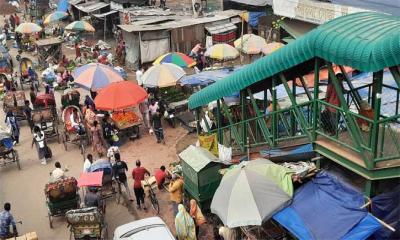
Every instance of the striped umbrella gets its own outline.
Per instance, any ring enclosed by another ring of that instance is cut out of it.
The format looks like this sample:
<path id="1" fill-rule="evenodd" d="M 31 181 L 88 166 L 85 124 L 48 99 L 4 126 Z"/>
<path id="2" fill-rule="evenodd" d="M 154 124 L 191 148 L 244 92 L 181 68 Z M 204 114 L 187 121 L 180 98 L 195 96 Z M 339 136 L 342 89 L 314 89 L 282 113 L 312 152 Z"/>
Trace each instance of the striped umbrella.
<path id="1" fill-rule="evenodd" d="M 268 55 L 282 47 L 285 46 L 283 43 L 277 42 L 270 42 L 272 43 L 265 44 L 262 48 L 261 50 L 264 55 Z"/>
<path id="2" fill-rule="evenodd" d="M 261 53 L 262 48 L 265 44 L 265 39 L 257 35 L 251 34 L 246 34 L 234 41 L 234 46 L 240 51 L 247 54 L 257 54 Z"/>
<path id="3" fill-rule="evenodd" d="M 94 27 L 87 22 L 85 21 L 74 21 L 65 27 L 66 30 L 77 31 L 95 32 L 95 31 Z"/>
<path id="4" fill-rule="evenodd" d="M 75 69 L 72 74 L 75 80 L 74 83 L 79 86 L 83 88 L 88 90 L 92 89 L 93 90 L 97 90 L 105 87 L 109 85 L 110 83 L 115 82 L 124 81 L 120 74 L 115 70 L 111 67 L 98 63 L 90 63 Z"/>
<path id="5" fill-rule="evenodd" d="M 188 56 L 182 53 L 178 52 L 174 52 L 172 53 L 168 53 L 161 56 L 156 59 L 153 63 L 153 65 L 158 65 L 162 63 L 171 63 L 179 66 L 183 68 L 187 67 L 191 67 L 195 65 L 197 65 L 196 64 L 195 60 Z"/>
<path id="6" fill-rule="evenodd" d="M 56 11 L 48 15 L 45 19 L 43 23 L 46 25 L 57 22 L 60 20 L 61 20 L 67 17 L 69 15 L 65 12 L 60 11 Z"/>
<path id="7" fill-rule="evenodd" d="M 146 71 L 143 75 L 142 77 L 143 83 L 144 86 L 149 87 L 167 87 L 176 85 L 176 82 L 180 79 L 186 74 L 184 70 L 180 67 L 174 64 L 169 63 L 166 63 L 162 64 L 153 66 Z"/>
<path id="8" fill-rule="evenodd" d="M 235 48 L 230 45 L 223 43 L 225 44 L 216 44 L 207 49 L 205 56 L 222 61 L 225 60 L 231 60 L 236 58 L 239 56 L 239 52 Z"/>
<path id="9" fill-rule="evenodd" d="M 22 23 L 17 27 L 15 31 L 24 34 L 30 34 L 34 33 L 39 32 L 43 29 L 38 25 L 37 24 L 28 22 L 29 23 Z"/>

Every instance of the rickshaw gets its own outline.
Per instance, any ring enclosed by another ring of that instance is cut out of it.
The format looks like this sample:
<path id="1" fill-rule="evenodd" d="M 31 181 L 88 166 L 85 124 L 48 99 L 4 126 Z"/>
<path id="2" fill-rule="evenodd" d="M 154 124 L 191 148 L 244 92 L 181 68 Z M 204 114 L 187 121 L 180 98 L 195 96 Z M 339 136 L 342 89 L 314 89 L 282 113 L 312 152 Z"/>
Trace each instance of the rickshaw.
<path id="1" fill-rule="evenodd" d="M 38 126 L 44 133 L 47 139 L 48 138 L 57 138 L 58 143 L 60 143 L 60 135 L 58 129 L 57 119 L 57 115 L 53 115 L 53 110 L 50 108 L 40 108 L 38 109 L 34 109 L 32 112 L 32 122 L 34 126 Z"/>
<path id="2" fill-rule="evenodd" d="M 18 121 L 25 120 L 26 120 L 26 117 L 24 113 L 23 108 L 24 107 L 26 98 L 25 97 L 25 93 L 22 91 L 17 91 L 13 92 L 9 92 L 4 96 L 3 103 L 3 109 L 5 113 L 6 113 L 11 110 L 16 117 Z"/>
<path id="3" fill-rule="evenodd" d="M 19 170 L 21 170 L 18 153 L 13 147 L 13 141 L 11 137 L 3 134 L 0 134 L 0 167 L 6 166 L 10 164 L 16 163 L 18 167 Z"/>
<path id="4" fill-rule="evenodd" d="M 47 183 L 45 187 L 46 202 L 48 210 L 48 215 L 50 228 L 54 228 L 53 227 L 52 221 L 54 217 L 64 216 L 66 212 L 70 210 L 79 208 L 80 204 L 80 198 L 77 185 L 77 180 L 72 177 L 67 177 L 53 182 Z"/>
<path id="5" fill-rule="evenodd" d="M 84 208 L 67 211 L 66 215 L 67 221 L 70 228 L 70 239 L 83 239 L 87 240 L 96 239 L 108 239 L 108 228 L 106 222 L 105 224 L 104 216 L 101 212 L 97 207 L 87 207 L 89 208 Z"/>
<path id="6" fill-rule="evenodd" d="M 29 73 L 29 68 L 30 66 L 33 70 L 33 66 L 34 68 L 32 60 L 28 58 L 21 58 L 19 62 L 20 78 L 20 85 L 22 90 L 24 90 L 24 84 L 27 84 L 32 85 L 31 78 L 30 80 Z M 36 72 L 35 73 L 34 78 L 38 80 L 38 76 Z"/>
<path id="7" fill-rule="evenodd" d="M 57 123 L 58 125 L 59 119 L 58 121 L 58 116 L 54 94 L 48 94 L 44 93 L 44 94 L 37 95 L 34 103 L 33 104 L 34 108 L 36 109 L 40 109 L 47 108 L 51 109 L 51 113 L 54 119 Z"/>
<path id="8" fill-rule="evenodd" d="M 105 159 L 99 159 L 92 164 L 89 171 L 92 172 L 103 172 L 101 186 L 98 186 L 100 191 L 99 190 L 102 199 L 105 199 L 111 197 L 115 195 L 117 203 L 119 203 L 120 198 L 119 193 L 120 195 L 120 191 L 116 191 L 118 182 L 113 178 L 113 170 L 110 161 Z"/>
<path id="9" fill-rule="evenodd" d="M 87 132 L 83 124 L 84 119 L 82 114 L 79 108 L 75 106 L 71 105 L 69 106 L 68 106 L 64 109 L 62 114 L 62 118 L 64 125 L 63 139 L 62 139 L 64 146 L 64 147 L 67 152 L 67 145 L 68 143 L 78 145 L 82 154 L 84 158 L 85 156 L 85 146 L 89 141 L 88 137 Z M 78 130 L 72 126 L 72 124 L 70 118 L 73 113 L 74 110 L 76 110 L 78 114 L 78 117 L 80 121 L 81 125 Z"/>

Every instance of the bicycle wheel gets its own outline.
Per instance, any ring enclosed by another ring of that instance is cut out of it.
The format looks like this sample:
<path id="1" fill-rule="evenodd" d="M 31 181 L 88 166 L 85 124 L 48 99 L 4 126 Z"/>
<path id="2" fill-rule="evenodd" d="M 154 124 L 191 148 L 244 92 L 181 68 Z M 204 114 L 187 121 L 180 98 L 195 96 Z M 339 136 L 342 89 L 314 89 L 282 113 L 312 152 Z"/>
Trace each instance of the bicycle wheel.
<path id="1" fill-rule="evenodd" d="M 157 200 L 156 195 L 152 190 L 150 193 L 150 198 L 151 204 L 157 215 L 158 215 L 160 210 L 159 205 L 158 198 Z"/>

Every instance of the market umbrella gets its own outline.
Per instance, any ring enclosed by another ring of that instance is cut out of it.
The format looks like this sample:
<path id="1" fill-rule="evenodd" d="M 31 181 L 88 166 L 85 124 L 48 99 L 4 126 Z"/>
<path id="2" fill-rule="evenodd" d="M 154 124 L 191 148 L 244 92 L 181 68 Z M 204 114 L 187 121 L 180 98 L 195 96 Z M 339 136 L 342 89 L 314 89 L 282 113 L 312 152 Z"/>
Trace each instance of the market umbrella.
<path id="1" fill-rule="evenodd" d="M 95 32 L 95 30 L 93 26 L 87 22 L 85 21 L 74 21 L 65 27 L 66 30 L 78 31 Z"/>
<path id="2" fill-rule="evenodd" d="M 285 46 L 283 43 L 277 42 L 270 42 L 272 43 L 265 44 L 262 48 L 261 50 L 264 55 L 268 55 L 282 47 Z"/>
<path id="3" fill-rule="evenodd" d="M 285 167 L 275 164 L 268 160 L 264 159 L 258 159 L 247 162 L 243 162 L 237 167 L 227 171 L 223 177 L 221 182 L 214 195 L 211 205 L 211 212 L 219 216 L 223 223 L 230 228 L 252 225 L 260 225 L 277 212 L 289 204 L 293 194 L 293 187 L 291 177 L 293 172 Z"/>
<path id="4" fill-rule="evenodd" d="M 149 96 L 146 91 L 135 83 L 127 81 L 120 82 L 112 83 L 100 91 L 96 97 L 94 101 L 97 109 L 102 110 L 112 110 L 110 111 L 119 110 L 126 109 L 126 108 L 134 106 L 143 101 Z"/>
<path id="5" fill-rule="evenodd" d="M 43 29 L 40 26 L 34 23 L 26 22 L 27 23 L 22 23 L 14 30 L 17 32 L 24 34 L 30 34 L 38 32 L 39 32 Z"/>
<path id="6" fill-rule="evenodd" d="M 67 17 L 69 15 L 65 12 L 60 11 L 56 11 L 48 15 L 45 19 L 43 23 L 46 25 L 57 22 L 60 20 L 61 20 Z"/>
<path id="7" fill-rule="evenodd" d="M 251 34 L 246 34 L 234 41 L 234 44 L 235 48 L 244 53 L 249 54 L 257 54 L 261 53 L 262 48 L 265 44 L 265 39 L 257 35 Z"/>
<path id="8" fill-rule="evenodd" d="M 142 77 L 143 83 L 144 86 L 149 87 L 167 87 L 176 85 L 177 81 L 183 77 L 186 74 L 184 70 L 180 67 L 174 64 L 169 63 L 165 63 L 159 65 L 153 66 L 146 71 L 143 75 Z"/>
<path id="9" fill-rule="evenodd" d="M 188 68 L 193 66 L 196 65 L 196 61 L 190 57 L 182 53 L 178 52 L 171 52 L 173 53 L 169 53 L 162 55 L 156 59 L 153 63 L 153 65 L 158 65 L 162 63 L 171 63 L 179 66 L 183 68 L 185 67 L 189 67 Z"/>
<path id="10" fill-rule="evenodd" d="M 94 90 L 98 90 L 105 87 L 110 83 L 115 82 L 124 81 L 120 74 L 115 70 L 111 67 L 103 64 L 97 63 L 90 63 L 75 69 L 72 75 L 75 79 L 74 83 L 79 86 L 85 89 L 90 90 L 90 89 Z"/>
<path id="11" fill-rule="evenodd" d="M 230 45 L 224 43 L 222 44 L 216 44 L 207 49 L 206 53 L 205 51 L 205 56 L 222 61 L 225 60 L 231 60 L 237 58 L 239 55 L 239 53 L 237 49 L 236 49 Z"/>

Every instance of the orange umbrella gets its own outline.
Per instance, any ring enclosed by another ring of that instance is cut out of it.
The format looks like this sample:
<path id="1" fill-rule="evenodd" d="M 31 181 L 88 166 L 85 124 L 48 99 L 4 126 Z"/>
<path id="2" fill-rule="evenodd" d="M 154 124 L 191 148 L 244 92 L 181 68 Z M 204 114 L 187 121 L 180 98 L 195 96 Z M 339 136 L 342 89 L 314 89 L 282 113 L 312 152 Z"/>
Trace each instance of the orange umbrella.
<path id="1" fill-rule="evenodd" d="M 97 109 L 102 110 L 111 110 L 113 111 L 118 110 L 122 110 L 131 107 L 135 106 L 146 99 L 148 96 L 147 92 L 141 87 L 133 82 L 127 81 L 123 81 L 121 82 L 115 82 L 110 84 L 99 92 L 94 101 Z"/>

